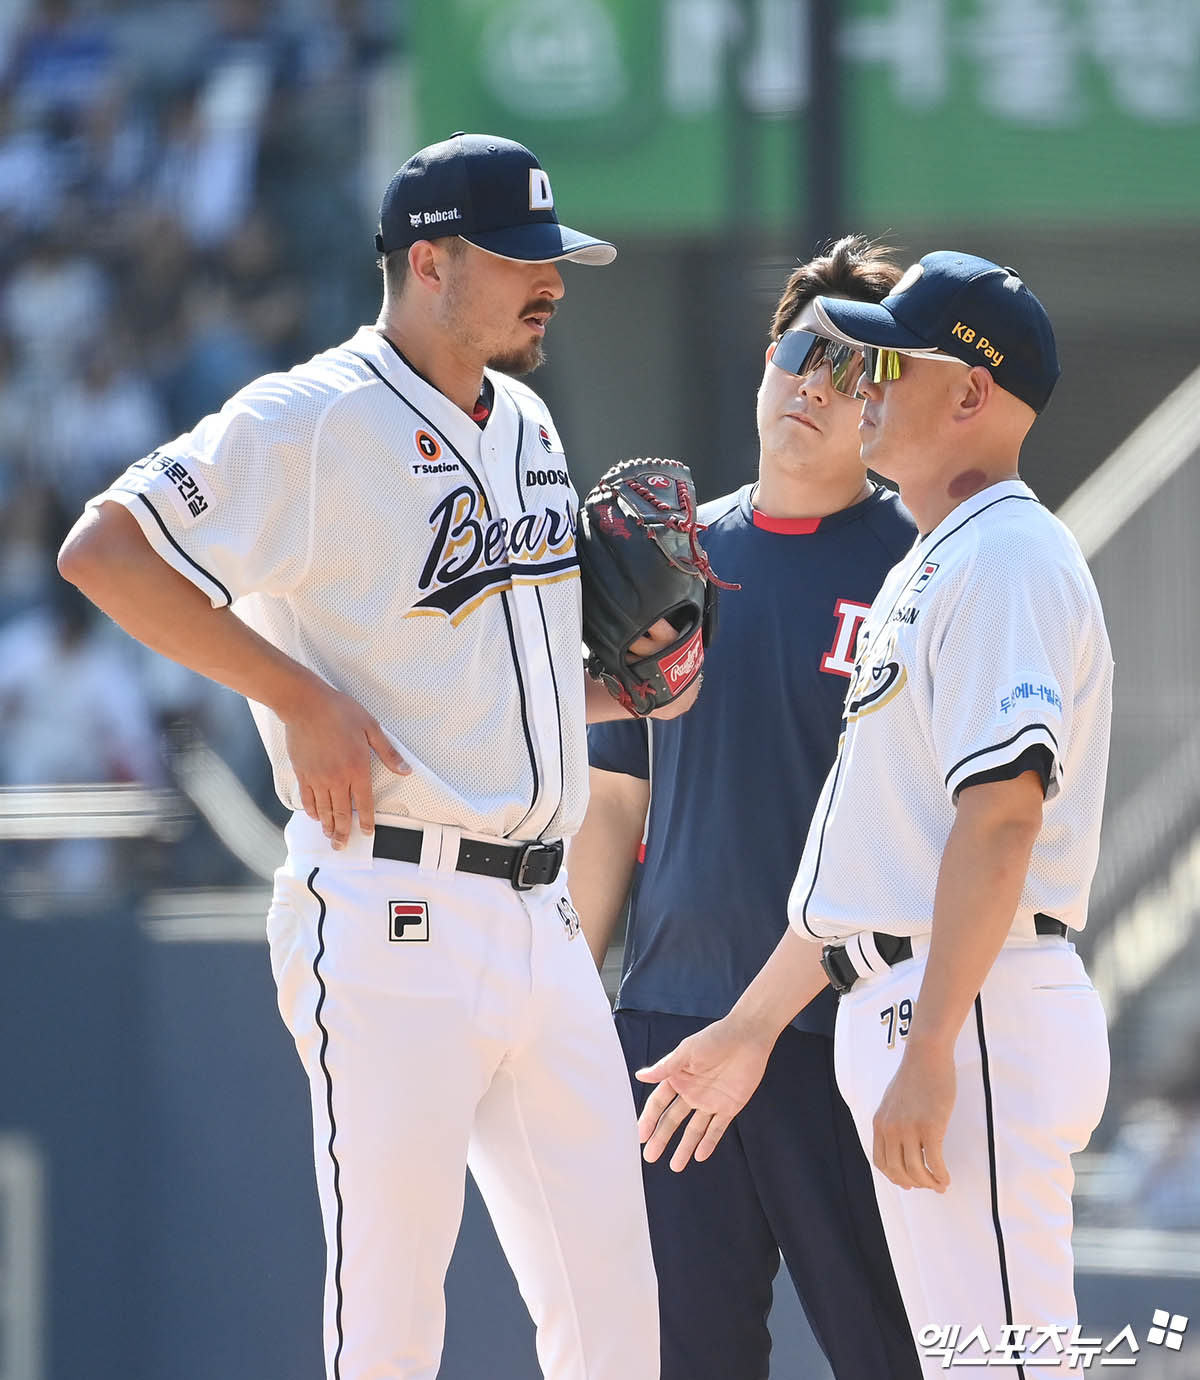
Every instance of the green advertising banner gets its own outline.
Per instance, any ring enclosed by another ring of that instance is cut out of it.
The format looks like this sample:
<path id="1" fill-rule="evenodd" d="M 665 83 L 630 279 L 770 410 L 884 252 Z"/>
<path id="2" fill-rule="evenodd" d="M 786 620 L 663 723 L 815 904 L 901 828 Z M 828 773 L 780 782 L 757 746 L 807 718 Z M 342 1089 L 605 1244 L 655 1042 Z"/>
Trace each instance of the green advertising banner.
<path id="1" fill-rule="evenodd" d="M 1200 0 L 843 0 L 837 47 L 842 79 L 844 173 L 849 213 L 869 222 L 945 219 L 957 224 L 1009 222 L 1132 223 L 1200 213 Z M 823 119 L 810 105 L 807 6 L 803 0 L 412 0 L 409 28 L 419 139 L 426 143 L 461 128 L 501 133 L 527 141 L 552 173 L 556 197 L 572 218 L 612 229 L 694 233 L 741 222 L 776 228 L 795 222 L 803 206 L 806 121 Z"/>

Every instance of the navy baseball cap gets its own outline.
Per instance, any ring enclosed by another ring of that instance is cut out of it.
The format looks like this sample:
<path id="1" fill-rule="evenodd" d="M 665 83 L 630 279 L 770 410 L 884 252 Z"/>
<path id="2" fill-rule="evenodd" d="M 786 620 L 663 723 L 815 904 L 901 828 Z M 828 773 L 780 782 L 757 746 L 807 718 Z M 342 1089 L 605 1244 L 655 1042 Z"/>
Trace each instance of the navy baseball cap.
<path id="1" fill-rule="evenodd" d="M 530 150 L 519 143 L 496 136 L 459 132 L 412 155 L 395 174 L 383 195 L 376 249 L 383 254 L 420 241 L 454 234 L 495 255 L 521 261 L 571 260 L 594 265 L 608 264 L 616 256 L 616 246 L 559 224 L 549 178 Z"/>
<path id="2" fill-rule="evenodd" d="M 998 385 L 1039 412 L 1046 406 L 1060 372 L 1052 326 L 1043 306 L 1014 270 L 979 257 L 953 251 L 938 251 L 928 254 L 907 270 L 890 294 L 877 304 L 842 298 L 816 297 L 814 314 L 819 332 L 850 344 L 891 349 L 914 354 L 937 353 L 990 369 Z"/>

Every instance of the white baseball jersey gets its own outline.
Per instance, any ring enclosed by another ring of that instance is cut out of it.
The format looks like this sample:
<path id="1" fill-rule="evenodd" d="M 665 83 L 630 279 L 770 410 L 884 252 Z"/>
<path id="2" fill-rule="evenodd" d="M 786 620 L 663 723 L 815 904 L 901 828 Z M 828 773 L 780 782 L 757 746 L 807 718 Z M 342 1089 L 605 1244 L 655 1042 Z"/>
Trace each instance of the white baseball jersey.
<path id="1" fill-rule="evenodd" d="M 530 388 L 490 371 L 495 406 L 482 429 L 409 366 L 379 332 L 363 327 L 351 340 L 287 372 L 257 379 L 189 433 L 134 464 L 91 504 L 110 500 L 125 504 L 158 554 L 220 606 L 227 606 L 267 640 L 363 705 L 379 722 L 414 771 L 402 778 L 371 759 L 377 813 L 454 825 L 466 832 L 528 839 L 568 835 L 579 827 L 587 792 L 579 580 L 575 546 L 577 498 L 551 417 Z M 303 808 L 280 721 L 269 709 L 251 702 L 281 800 L 295 811 Z"/>
<path id="2" fill-rule="evenodd" d="M 839 939 L 864 930 L 911 936 L 930 932 L 938 871 L 954 819 L 957 791 L 971 778 L 1012 765 L 1033 744 L 1047 748 L 1052 765 L 1044 812 L 1014 924 L 1014 933 L 1033 935 L 1033 915 L 1042 912 L 1077 930 L 1086 924 L 1088 890 L 1096 866 L 1109 741 L 1112 657 L 1096 589 L 1075 539 L 1023 483 L 1016 480 L 993 485 L 957 507 L 890 573 L 858 633 L 855 669 L 847 695 L 842 742 L 815 811 L 789 904 L 790 923 L 809 938 Z"/>

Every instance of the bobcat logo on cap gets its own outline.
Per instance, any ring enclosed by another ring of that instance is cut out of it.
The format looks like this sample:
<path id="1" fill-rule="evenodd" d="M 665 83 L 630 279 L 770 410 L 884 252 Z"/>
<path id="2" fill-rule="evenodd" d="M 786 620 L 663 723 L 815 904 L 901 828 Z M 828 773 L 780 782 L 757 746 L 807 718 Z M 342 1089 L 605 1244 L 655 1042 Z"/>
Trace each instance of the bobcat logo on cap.
<path id="1" fill-rule="evenodd" d="M 419 227 L 422 222 L 422 212 L 410 212 L 409 215 L 411 226 L 415 228 Z"/>

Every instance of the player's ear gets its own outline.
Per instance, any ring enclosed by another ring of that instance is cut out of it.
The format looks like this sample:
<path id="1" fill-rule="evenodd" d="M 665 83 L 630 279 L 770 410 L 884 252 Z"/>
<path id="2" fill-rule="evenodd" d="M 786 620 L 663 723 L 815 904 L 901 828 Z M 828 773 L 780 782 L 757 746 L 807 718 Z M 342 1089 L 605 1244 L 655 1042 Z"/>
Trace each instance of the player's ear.
<path id="1" fill-rule="evenodd" d="M 418 240 L 408 248 L 408 260 L 409 274 L 412 280 L 429 290 L 439 291 L 443 281 L 439 258 L 434 244 L 428 240 Z"/>

